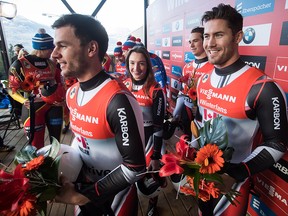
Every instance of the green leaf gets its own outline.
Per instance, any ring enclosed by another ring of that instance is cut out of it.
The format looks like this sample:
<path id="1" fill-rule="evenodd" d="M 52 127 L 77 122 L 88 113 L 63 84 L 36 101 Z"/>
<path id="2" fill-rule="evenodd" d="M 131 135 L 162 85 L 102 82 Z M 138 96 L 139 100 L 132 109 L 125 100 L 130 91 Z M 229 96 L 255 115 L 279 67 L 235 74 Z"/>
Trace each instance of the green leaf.
<path id="1" fill-rule="evenodd" d="M 217 118 L 210 120 L 204 123 L 204 125 L 200 130 L 200 140 L 199 138 L 200 146 L 202 147 L 207 144 L 210 143 L 216 144 L 219 148 L 219 149 L 223 150 L 226 149 L 226 148 L 228 144 L 228 135 L 226 126 L 224 122 L 221 117 L 217 117 Z"/>
<path id="2" fill-rule="evenodd" d="M 17 164 L 23 164 L 28 162 L 37 157 L 36 153 L 37 149 L 36 147 L 29 145 L 26 146 L 15 155 L 14 162 Z"/>
<path id="3" fill-rule="evenodd" d="M 196 192 L 196 196 L 198 199 L 199 191 L 199 187 L 200 179 L 201 175 L 200 172 L 196 172 L 198 173 L 195 173 L 193 181 L 194 188 L 195 194 Z"/>
<path id="4" fill-rule="evenodd" d="M 203 174 L 203 177 L 202 178 L 208 181 L 218 182 L 223 184 L 223 180 L 221 176 L 221 175 L 218 174 L 218 173 L 215 173 L 211 174 Z"/>
<path id="5" fill-rule="evenodd" d="M 46 216 L 47 210 L 47 202 L 46 201 L 44 202 L 37 202 L 37 204 L 36 208 L 38 212 L 41 216 Z"/>
<path id="6" fill-rule="evenodd" d="M 57 193 L 57 191 L 61 188 L 59 187 L 60 188 L 56 187 L 49 186 L 51 187 L 47 187 L 47 189 L 42 192 L 38 199 L 41 203 L 42 202 L 50 200 L 53 200 L 55 197 Z"/>
<path id="7" fill-rule="evenodd" d="M 51 137 L 52 139 L 51 148 L 50 148 L 48 156 L 54 159 L 56 158 L 59 152 L 61 146 L 57 139 L 53 137 Z"/>

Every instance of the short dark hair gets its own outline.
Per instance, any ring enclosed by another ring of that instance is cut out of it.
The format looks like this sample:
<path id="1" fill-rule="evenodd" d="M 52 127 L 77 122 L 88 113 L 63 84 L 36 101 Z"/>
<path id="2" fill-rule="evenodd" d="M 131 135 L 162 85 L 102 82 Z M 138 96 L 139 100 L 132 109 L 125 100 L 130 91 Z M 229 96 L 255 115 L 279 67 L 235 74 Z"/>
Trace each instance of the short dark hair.
<path id="1" fill-rule="evenodd" d="M 202 41 L 204 39 L 204 35 L 203 37 L 204 31 L 204 27 L 201 27 L 200 26 L 193 28 L 191 31 L 191 33 L 200 33 L 201 35 Z"/>
<path id="2" fill-rule="evenodd" d="M 21 44 L 16 44 L 12 47 L 17 47 L 21 49 L 25 47 Z"/>
<path id="3" fill-rule="evenodd" d="M 241 14 L 234 8 L 229 5 L 226 5 L 222 3 L 217 6 L 218 7 L 213 7 L 211 11 L 206 11 L 202 17 L 201 22 L 202 20 L 202 24 L 210 20 L 217 19 L 222 19 L 227 21 L 228 25 L 228 26 L 232 31 L 233 35 L 234 35 L 240 31 L 242 31 L 243 25 L 243 18 Z"/>
<path id="4" fill-rule="evenodd" d="M 108 42 L 109 40 L 107 32 L 103 25 L 97 20 L 94 17 L 86 15 L 79 14 L 73 13 L 75 14 L 67 14 L 62 16 L 53 23 L 52 28 L 55 29 L 65 26 L 69 26 L 74 27 L 74 32 L 76 36 L 80 39 L 81 43 L 81 45 L 85 45 L 89 43 L 89 42 L 93 40 L 97 42 L 98 43 L 99 51 L 99 55 L 98 55 L 101 62 L 103 61 L 106 51 L 107 53 L 108 46 Z"/>

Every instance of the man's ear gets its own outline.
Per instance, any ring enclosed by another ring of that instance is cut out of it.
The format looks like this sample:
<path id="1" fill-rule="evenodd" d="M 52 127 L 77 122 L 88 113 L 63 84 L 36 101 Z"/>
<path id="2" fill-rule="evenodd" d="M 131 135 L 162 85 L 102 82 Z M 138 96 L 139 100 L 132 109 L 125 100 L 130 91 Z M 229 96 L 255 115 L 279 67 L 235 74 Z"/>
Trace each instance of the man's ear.
<path id="1" fill-rule="evenodd" d="M 243 31 L 242 30 L 238 32 L 237 32 L 235 36 L 235 41 L 238 45 L 240 43 L 243 37 Z"/>
<path id="2" fill-rule="evenodd" d="M 98 54 L 98 43 L 96 41 L 93 41 L 89 42 L 88 51 L 88 55 L 90 56 L 94 56 L 92 55 Z"/>

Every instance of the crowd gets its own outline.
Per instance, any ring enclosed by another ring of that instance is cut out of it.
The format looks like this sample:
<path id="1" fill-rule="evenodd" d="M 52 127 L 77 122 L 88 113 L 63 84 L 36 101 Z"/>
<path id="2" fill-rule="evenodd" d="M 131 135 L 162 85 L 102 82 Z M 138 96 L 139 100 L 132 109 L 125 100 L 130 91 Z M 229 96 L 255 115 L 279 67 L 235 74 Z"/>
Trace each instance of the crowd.
<path id="1" fill-rule="evenodd" d="M 190 141 L 195 139 L 191 131 L 191 121 L 200 129 L 206 121 L 221 116 L 227 126 L 229 145 L 234 151 L 231 160 L 224 165 L 221 176 L 224 184 L 218 185 L 222 195 L 205 202 L 198 200 L 199 212 L 202 216 L 223 215 L 245 215 L 247 210 L 249 194 L 252 176 L 269 168 L 283 156 L 287 149 L 287 106 L 282 88 L 262 71 L 247 65 L 241 60 L 238 47 L 243 35 L 243 16 L 229 5 L 220 4 L 203 14 L 201 21 L 202 26 L 193 28 L 189 40 L 191 51 L 196 59 L 184 66 L 182 76 L 179 80 L 182 84 L 171 119 L 165 119 L 167 112 L 167 95 L 168 81 L 164 65 L 160 57 L 148 51 L 140 39 L 130 35 L 125 42 L 118 41 L 114 48 L 115 64 L 115 71 L 110 71 L 111 58 L 107 55 L 108 35 L 104 27 L 100 22 L 89 16 L 77 14 L 64 15 L 57 19 L 52 26 L 55 31 L 54 39 L 41 28 L 32 39 L 33 51 L 22 55 L 18 54 L 9 68 L 9 95 L 22 106 L 21 119 L 30 144 L 38 148 L 44 147 L 45 128 L 48 128 L 49 137 L 54 137 L 60 141 L 63 124 L 65 133 L 70 127 L 75 136 L 71 145 L 78 150 L 83 161 L 83 168 L 76 182 L 69 182 L 65 176 L 60 177 L 62 188 L 55 198 L 56 202 L 76 205 L 76 214 L 86 216 L 91 215 L 137 215 L 138 201 L 137 197 L 140 193 L 149 199 L 147 215 L 156 215 L 159 190 L 167 185 L 167 179 L 159 176 L 158 172 L 162 165 L 161 159 L 166 150 L 163 137 L 165 133 L 164 122 L 168 121 L 180 125 Z M 241 191 L 241 202 L 236 206 L 232 205 L 225 195 L 232 189 Z M 170 178 L 176 189 L 185 181 L 185 176 L 174 174 Z M 232 100 L 226 100 L 214 95 L 227 95 Z M 260 131 L 262 139 L 255 143 L 255 138 Z M 25 49 L 15 45 L 15 52 Z M 274 127 L 275 117 L 279 125 Z M 197 95 L 197 102 L 191 94 Z M 209 91 L 213 91 L 213 95 L 208 96 Z"/>

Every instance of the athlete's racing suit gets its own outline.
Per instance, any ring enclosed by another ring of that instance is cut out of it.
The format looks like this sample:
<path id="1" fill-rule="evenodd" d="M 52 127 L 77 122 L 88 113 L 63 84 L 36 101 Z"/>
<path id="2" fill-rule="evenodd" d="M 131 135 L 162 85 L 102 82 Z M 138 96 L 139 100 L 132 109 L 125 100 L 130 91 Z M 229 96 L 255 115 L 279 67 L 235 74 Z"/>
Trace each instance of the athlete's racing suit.
<path id="1" fill-rule="evenodd" d="M 88 204 L 80 207 L 82 215 L 110 215 L 129 216 L 137 215 L 137 209 L 138 205 L 137 192 L 134 182 L 141 178 L 139 174 L 145 172 L 144 135 L 142 112 L 137 101 L 124 85 L 110 76 L 103 70 L 90 80 L 82 83 L 76 83 L 68 89 L 66 97 L 68 107 L 70 111 L 70 120 L 71 128 L 75 135 L 72 146 L 79 150 L 81 156 L 84 164 L 82 169 L 83 173 L 78 180 L 76 185 L 76 190 L 91 200 Z"/>
<path id="2" fill-rule="evenodd" d="M 23 104 L 27 100 L 28 94 L 27 92 L 21 94 L 21 92 L 17 91 L 13 93 L 11 89 L 15 88 L 17 89 L 19 85 L 23 84 L 24 79 L 29 75 L 31 75 L 39 81 L 40 81 L 40 90 L 45 84 L 49 83 L 51 86 L 59 83 L 63 84 L 61 78 L 61 72 L 54 62 L 48 59 L 39 58 L 35 55 L 27 55 L 13 62 L 9 69 L 9 93 L 12 98 L 17 101 Z M 34 137 L 31 143 L 34 146 L 38 148 L 44 147 L 45 124 L 47 126 L 50 137 L 53 136 L 60 142 L 61 130 L 63 122 L 63 110 L 62 106 L 55 106 L 51 104 L 48 104 L 42 101 L 38 102 L 34 101 L 35 111 L 35 125 L 32 129 L 30 134 L 30 111 L 24 106 L 22 106 L 22 114 L 21 118 L 24 125 L 25 132 L 31 139 L 31 133 L 33 133 Z M 36 97 L 41 97 L 41 95 L 37 93 Z"/>
<path id="3" fill-rule="evenodd" d="M 161 159 L 161 152 L 163 140 L 163 127 L 166 105 L 166 99 L 163 90 L 157 82 L 151 87 L 149 92 L 149 96 L 146 96 L 142 88 L 145 80 L 140 81 L 136 81 L 132 84 L 131 78 L 127 78 L 124 82 L 127 88 L 130 90 L 137 100 L 142 110 L 144 123 L 145 137 L 145 145 L 146 163 L 147 167 L 150 164 L 151 158 L 157 159 Z"/>
<path id="4" fill-rule="evenodd" d="M 275 82 L 258 69 L 249 66 L 239 59 L 233 64 L 225 68 L 221 69 L 216 68 L 209 73 L 204 74 L 199 80 L 197 90 L 199 110 L 202 116 L 202 121 L 206 121 L 220 115 L 226 124 L 228 132 L 228 146 L 233 147 L 234 151 L 231 161 L 224 166 L 224 172 L 238 181 L 233 185 L 233 189 L 240 191 L 241 196 L 237 198 L 240 202 L 236 206 L 232 205 L 223 195 L 217 199 L 212 199 L 206 202 L 198 202 L 203 215 L 230 215 L 241 216 L 246 214 L 248 202 L 249 188 L 249 177 L 270 167 L 283 156 L 287 149 L 287 130 L 288 126 L 287 119 L 286 103 L 283 91 L 279 87 Z M 263 139 L 254 150 L 251 150 L 258 131 L 262 133 Z M 201 121 L 194 121 L 199 124 Z"/>
<path id="5" fill-rule="evenodd" d="M 188 80 L 192 77 L 196 79 L 206 72 L 211 71 L 214 66 L 208 62 L 208 58 L 206 57 L 202 59 L 196 59 L 189 63 L 184 66 L 182 74 L 183 76 L 179 79 L 182 83 L 182 89 L 179 91 L 178 96 L 176 102 L 175 108 L 173 112 L 173 119 L 176 120 L 176 119 L 180 121 L 183 127 L 183 132 L 191 137 L 191 132 L 190 125 L 195 116 L 194 116 L 192 111 L 193 103 L 192 99 L 188 96 L 189 87 L 185 84 L 184 80 Z"/>

